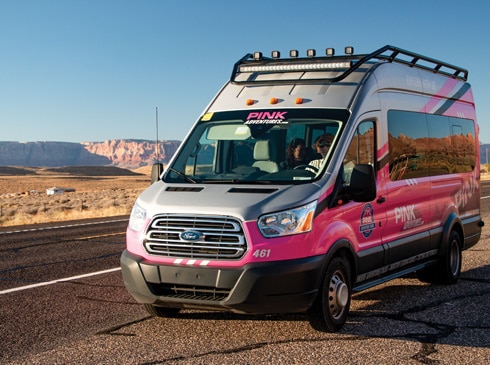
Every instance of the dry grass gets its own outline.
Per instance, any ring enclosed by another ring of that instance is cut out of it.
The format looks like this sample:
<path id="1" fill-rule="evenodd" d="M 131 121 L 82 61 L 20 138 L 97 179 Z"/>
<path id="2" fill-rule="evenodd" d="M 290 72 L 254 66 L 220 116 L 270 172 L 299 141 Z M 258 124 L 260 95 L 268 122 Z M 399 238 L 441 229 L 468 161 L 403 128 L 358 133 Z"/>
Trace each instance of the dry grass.
<path id="1" fill-rule="evenodd" d="M 150 185 L 150 166 L 132 172 L 114 168 L 99 168 L 95 167 L 48 169 L 0 167 L 0 226 L 6 226 L 21 225 L 86 218 L 107 217 L 129 214 L 137 197 L 144 189 Z M 56 187 L 74 188 L 75 192 L 47 196 L 46 189 Z M 482 174 L 482 180 L 490 180 L 490 173 Z"/>
<path id="2" fill-rule="evenodd" d="M 84 167 L 86 168 L 43 169 L 27 168 L 16 169 L 8 168 L 0 168 L 0 226 L 10 226 L 85 218 L 104 217 L 129 214 L 132 207 L 138 195 L 150 184 L 149 169 L 147 168 L 134 173 L 127 170 L 108 168 Z M 47 195 L 45 190 L 52 187 L 74 188 L 75 192 L 66 193 L 57 195 Z"/>

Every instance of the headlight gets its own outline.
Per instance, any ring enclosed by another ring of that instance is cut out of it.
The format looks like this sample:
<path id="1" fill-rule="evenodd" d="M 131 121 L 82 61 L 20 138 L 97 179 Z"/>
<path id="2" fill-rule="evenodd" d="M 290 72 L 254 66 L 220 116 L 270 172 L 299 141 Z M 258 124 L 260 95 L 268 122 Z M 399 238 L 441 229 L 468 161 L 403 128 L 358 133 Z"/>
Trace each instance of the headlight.
<path id="1" fill-rule="evenodd" d="M 129 229 L 133 230 L 134 231 L 139 231 L 143 228 L 146 221 L 146 210 L 142 209 L 136 202 L 132 210 L 129 221 Z"/>
<path id="2" fill-rule="evenodd" d="M 304 206 L 288 210 L 265 215 L 259 218 L 258 223 L 258 228 L 265 237 L 273 237 L 297 234 L 311 231 L 313 222 L 313 218 L 317 203 L 315 201 Z"/>

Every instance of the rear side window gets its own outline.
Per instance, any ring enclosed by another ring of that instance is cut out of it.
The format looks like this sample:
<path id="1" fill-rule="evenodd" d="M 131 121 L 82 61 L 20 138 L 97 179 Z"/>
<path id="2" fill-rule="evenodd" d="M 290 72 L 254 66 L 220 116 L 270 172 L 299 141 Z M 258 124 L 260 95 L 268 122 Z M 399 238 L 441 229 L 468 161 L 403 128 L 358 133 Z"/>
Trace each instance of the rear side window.
<path id="1" fill-rule="evenodd" d="M 390 154 L 390 180 L 396 180 L 441 175 L 471 171 L 475 168 L 476 160 L 475 132 L 473 120 L 449 117 L 445 116 L 403 111 L 391 110 L 388 113 L 389 150 Z"/>

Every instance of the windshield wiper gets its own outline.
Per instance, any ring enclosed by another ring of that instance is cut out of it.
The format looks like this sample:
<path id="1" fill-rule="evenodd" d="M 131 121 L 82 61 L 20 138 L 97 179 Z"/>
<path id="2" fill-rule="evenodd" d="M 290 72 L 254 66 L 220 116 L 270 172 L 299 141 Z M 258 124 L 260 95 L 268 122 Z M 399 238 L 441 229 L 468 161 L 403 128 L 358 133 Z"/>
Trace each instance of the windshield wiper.
<path id="1" fill-rule="evenodd" d="M 211 184 L 240 184 L 244 185 L 248 184 L 253 185 L 266 185 L 276 183 L 276 181 L 268 180 L 254 180 L 232 179 L 207 179 L 202 181 L 202 183 Z"/>
<path id="2" fill-rule="evenodd" d="M 219 184 L 233 184 L 242 183 L 245 181 L 238 179 L 207 179 L 202 181 L 204 182 L 202 183 Z"/>
<path id="3" fill-rule="evenodd" d="M 196 184 L 198 182 L 194 180 L 186 175 L 182 172 L 175 169 L 171 167 L 168 168 L 168 169 L 176 174 L 181 177 L 188 182 Z"/>

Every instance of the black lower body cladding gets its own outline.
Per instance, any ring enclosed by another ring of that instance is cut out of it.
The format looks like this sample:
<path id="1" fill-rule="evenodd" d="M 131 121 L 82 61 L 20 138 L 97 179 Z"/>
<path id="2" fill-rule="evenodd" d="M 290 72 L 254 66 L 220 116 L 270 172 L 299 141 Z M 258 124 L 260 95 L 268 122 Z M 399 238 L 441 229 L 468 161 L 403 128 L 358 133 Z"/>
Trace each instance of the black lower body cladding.
<path id="1" fill-rule="evenodd" d="M 221 310 L 239 313 L 259 314 L 304 312 L 311 306 L 318 292 L 318 285 L 325 257 L 321 256 L 285 261 L 249 264 L 238 268 L 217 268 L 173 265 L 169 266 L 151 263 L 124 250 L 121 259 L 122 274 L 126 288 L 138 302 L 151 304 L 164 307 Z"/>

